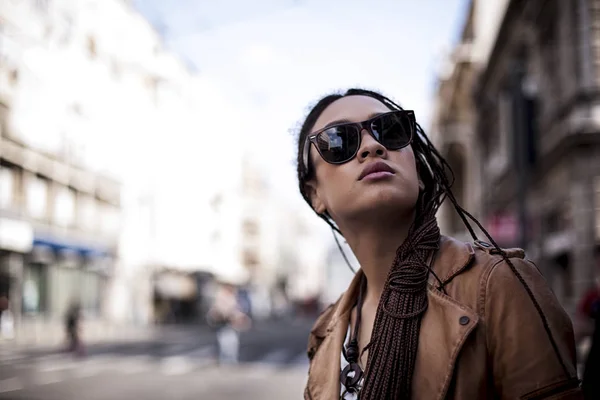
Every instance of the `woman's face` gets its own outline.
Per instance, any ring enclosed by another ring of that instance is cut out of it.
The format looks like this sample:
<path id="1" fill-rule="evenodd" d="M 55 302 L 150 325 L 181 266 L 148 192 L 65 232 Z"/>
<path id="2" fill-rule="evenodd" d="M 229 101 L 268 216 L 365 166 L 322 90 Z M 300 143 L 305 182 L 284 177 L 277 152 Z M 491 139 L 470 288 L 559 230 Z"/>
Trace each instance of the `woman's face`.
<path id="1" fill-rule="evenodd" d="M 315 177 L 307 183 L 313 207 L 319 213 L 328 212 L 337 224 L 343 225 L 343 221 L 367 217 L 383 217 L 409 215 L 413 212 L 419 194 L 419 184 L 414 153 L 410 146 L 397 150 L 388 150 L 374 139 L 367 131 L 363 129 L 360 148 L 355 158 L 344 164 L 335 165 L 325 162 L 312 144 L 310 151 L 310 161 L 315 171 Z M 354 122 L 364 121 L 378 114 L 389 112 L 389 108 L 379 101 L 371 97 L 354 95 L 341 98 L 332 103 L 321 113 L 311 132 L 315 132 L 336 121 L 344 120 Z M 392 172 L 369 175 L 363 178 L 365 168 L 377 162 L 382 162 L 391 168 Z"/>

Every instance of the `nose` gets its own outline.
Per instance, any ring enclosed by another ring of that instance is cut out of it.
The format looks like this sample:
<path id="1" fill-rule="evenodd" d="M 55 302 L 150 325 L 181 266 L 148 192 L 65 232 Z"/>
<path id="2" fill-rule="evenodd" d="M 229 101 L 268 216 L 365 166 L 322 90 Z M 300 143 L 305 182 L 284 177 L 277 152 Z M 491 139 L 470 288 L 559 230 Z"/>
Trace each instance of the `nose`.
<path id="1" fill-rule="evenodd" d="M 357 154 L 359 161 L 363 161 L 370 156 L 374 156 L 383 158 L 387 157 L 387 149 L 381 144 L 376 140 L 373 137 L 365 128 L 361 132 L 361 145 Z"/>

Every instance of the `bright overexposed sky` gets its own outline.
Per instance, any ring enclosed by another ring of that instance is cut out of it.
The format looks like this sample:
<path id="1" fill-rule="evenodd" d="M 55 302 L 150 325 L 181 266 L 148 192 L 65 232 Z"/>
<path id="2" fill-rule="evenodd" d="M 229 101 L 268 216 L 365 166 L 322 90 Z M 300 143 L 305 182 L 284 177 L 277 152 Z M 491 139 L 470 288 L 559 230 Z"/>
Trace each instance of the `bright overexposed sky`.
<path id="1" fill-rule="evenodd" d="M 201 1 L 193 0 L 135 0 L 136 6 L 164 37 L 165 44 L 195 68 L 201 79 L 211 89 L 207 94 L 218 92 L 220 99 L 212 110 L 202 110 L 222 120 L 224 129 L 216 135 L 227 135 L 228 121 L 235 120 L 236 133 L 249 153 L 264 169 L 272 186 L 285 196 L 298 197 L 294 172 L 295 149 L 294 136 L 310 105 L 329 92 L 356 86 L 382 91 L 406 108 L 415 110 L 417 118 L 424 127 L 428 126 L 431 113 L 435 73 L 443 51 L 449 49 L 456 40 L 466 12 L 468 0 L 257 0 L 252 2 L 244 0 Z"/>

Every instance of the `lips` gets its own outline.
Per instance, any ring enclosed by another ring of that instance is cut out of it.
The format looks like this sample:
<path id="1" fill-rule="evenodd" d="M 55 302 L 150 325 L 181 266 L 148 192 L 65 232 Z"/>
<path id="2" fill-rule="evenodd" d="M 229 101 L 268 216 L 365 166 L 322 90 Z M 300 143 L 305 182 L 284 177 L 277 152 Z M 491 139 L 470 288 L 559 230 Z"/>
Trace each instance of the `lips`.
<path id="1" fill-rule="evenodd" d="M 387 172 L 392 174 L 396 173 L 394 172 L 396 171 L 384 162 L 382 161 L 378 161 L 369 164 L 365 167 L 360 175 L 358 180 L 362 180 L 364 178 L 368 175 L 380 172 Z"/>

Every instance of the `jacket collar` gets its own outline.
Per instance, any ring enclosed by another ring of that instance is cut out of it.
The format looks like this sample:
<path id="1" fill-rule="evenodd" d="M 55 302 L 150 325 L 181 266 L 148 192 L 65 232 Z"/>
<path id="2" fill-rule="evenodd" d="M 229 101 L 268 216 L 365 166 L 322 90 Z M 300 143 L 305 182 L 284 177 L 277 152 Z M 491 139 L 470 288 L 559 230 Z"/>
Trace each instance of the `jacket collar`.
<path id="1" fill-rule="evenodd" d="M 440 247 L 433 264 L 433 271 L 441 281 L 442 285 L 447 283 L 466 269 L 471 263 L 474 257 L 474 250 L 470 243 L 465 243 L 449 237 L 442 235 L 440 239 Z M 349 286 L 338 301 L 335 312 L 329 321 L 322 321 L 316 324 L 312 331 L 312 333 L 319 337 L 325 337 L 328 332 L 332 331 L 339 319 L 347 315 L 354 306 L 358 293 L 361 280 L 364 274 L 360 268 L 352 280 Z M 431 273 L 429 283 L 433 286 L 438 287 L 440 283 Z M 346 325 L 348 321 L 343 321 Z"/>
<path id="2" fill-rule="evenodd" d="M 445 236 L 441 236 L 440 243 L 440 248 L 434 261 L 433 269 L 435 273 L 441 280 L 443 284 L 447 283 L 470 266 L 474 256 L 474 250 L 471 244 L 459 241 L 453 238 Z"/>
<path id="3" fill-rule="evenodd" d="M 473 310 L 440 292 L 436 287 L 440 284 L 433 276 L 428 289 L 428 308 L 422 319 L 415 367 L 413 388 L 419 388 L 419 393 L 413 393 L 413 399 L 442 399 L 447 392 L 457 355 L 465 340 L 478 323 L 479 318 Z M 340 371 L 340 353 L 347 330 L 350 312 L 354 305 L 363 271 L 359 270 L 346 291 L 339 300 L 330 318 L 318 321 L 311 333 L 323 340 L 311 364 L 308 388 L 313 400 L 338 398 L 340 391 L 339 375 Z M 474 251 L 471 245 L 448 237 L 442 236 L 439 250 L 432 268 L 443 284 L 448 282 L 468 267 L 473 259 Z"/>

